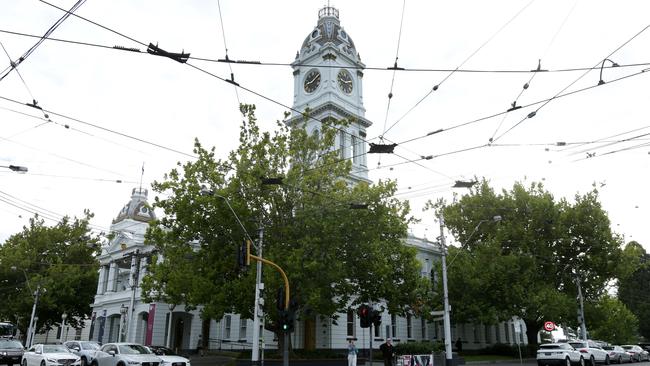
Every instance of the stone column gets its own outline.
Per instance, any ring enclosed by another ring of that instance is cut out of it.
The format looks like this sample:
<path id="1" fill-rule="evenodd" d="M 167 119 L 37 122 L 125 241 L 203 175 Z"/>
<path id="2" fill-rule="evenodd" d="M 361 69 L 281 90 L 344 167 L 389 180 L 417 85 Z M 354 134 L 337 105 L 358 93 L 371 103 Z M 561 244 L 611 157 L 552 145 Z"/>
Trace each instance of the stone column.
<path id="1" fill-rule="evenodd" d="M 108 275 L 107 285 L 106 292 L 114 292 L 116 288 L 117 274 L 117 265 L 115 262 L 111 262 L 110 265 Z"/>
<path id="2" fill-rule="evenodd" d="M 100 295 L 104 293 L 104 287 L 106 279 L 106 270 L 105 266 L 101 265 L 99 269 L 98 283 L 97 288 L 97 294 Z"/>

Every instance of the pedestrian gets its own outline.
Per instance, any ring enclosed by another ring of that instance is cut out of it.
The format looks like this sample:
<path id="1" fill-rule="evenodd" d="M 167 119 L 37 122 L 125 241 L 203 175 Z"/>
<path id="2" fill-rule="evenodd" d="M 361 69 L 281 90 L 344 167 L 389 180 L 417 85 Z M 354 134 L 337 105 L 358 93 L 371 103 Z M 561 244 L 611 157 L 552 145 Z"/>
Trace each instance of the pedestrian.
<path id="1" fill-rule="evenodd" d="M 356 366 L 357 364 L 357 358 L 358 350 L 356 347 L 353 339 L 349 339 L 348 350 L 348 366 Z"/>
<path id="2" fill-rule="evenodd" d="M 197 354 L 199 354 L 201 358 L 202 357 L 204 356 L 204 350 L 202 336 L 200 333 L 198 337 L 197 348 Z"/>
<path id="3" fill-rule="evenodd" d="M 462 351 L 462 340 L 459 336 L 455 343 L 455 347 L 456 347 L 458 353 L 461 353 Z"/>
<path id="4" fill-rule="evenodd" d="M 381 344 L 380 349 L 381 350 L 384 362 L 384 366 L 392 366 L 393 362 L 394 352 L 394 348 L 392 344 L 392 340 L 391 338 L 387 338 L 385 343 Z"/>

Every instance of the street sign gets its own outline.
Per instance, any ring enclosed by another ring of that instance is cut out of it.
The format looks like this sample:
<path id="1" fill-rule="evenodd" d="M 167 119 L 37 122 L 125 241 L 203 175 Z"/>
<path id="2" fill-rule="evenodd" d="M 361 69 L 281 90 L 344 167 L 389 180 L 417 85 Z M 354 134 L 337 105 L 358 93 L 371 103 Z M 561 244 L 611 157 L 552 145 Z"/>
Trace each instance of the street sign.
<path id="1" fill-rule="evenodd" d="M 544 324 L 544 330 L 549 331 L 549 332 L 555 330 L 556 326 L 553 322 L 549 321 L 546 321 Z"/>

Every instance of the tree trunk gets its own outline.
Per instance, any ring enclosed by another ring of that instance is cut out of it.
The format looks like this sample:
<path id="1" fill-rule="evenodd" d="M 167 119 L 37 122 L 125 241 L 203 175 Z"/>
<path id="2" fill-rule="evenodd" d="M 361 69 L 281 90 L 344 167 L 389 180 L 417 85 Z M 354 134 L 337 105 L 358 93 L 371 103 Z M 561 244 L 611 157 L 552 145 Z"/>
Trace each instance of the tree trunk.
<path id="1" fill-rule="evenodd" d="M 529 345 L 537 345 L 538 343 L 538 334 L 543 324 L 539 321 L 534 320 L 524 319 L 524 321 L 526 325 L 527 331 L 526 329 L 527 340 Z"/>

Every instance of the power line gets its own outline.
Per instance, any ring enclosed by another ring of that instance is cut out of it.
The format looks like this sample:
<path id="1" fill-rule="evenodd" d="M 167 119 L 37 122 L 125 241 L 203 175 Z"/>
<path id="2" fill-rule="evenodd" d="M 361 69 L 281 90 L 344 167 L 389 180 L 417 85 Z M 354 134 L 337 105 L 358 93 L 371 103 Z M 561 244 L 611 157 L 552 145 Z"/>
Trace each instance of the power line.
<path id="1" fill-rule="evenodd" d="M 213 59 L 209 58 L 193 57 L 191 56 L 187 59 L 198 61 L 203 61 L 207 62 L 259 66 L 288 66 L 315 67 L 357 70 L 384 71 L 393 71 L 393 66 L 387 67 L 328 65 L 301 63 L 294 64 L 279 62 L 269 62 L 238 60 Z M 483 69 L 443 68 L 416 68 L 400 67 L 398 71 L 403 72 L 441 72 L 472 73 L 481 74 L 485 73 L 504 74 L 533 74 L 539 71 L 532 69 Z M 115 45 L 111 46 L 88 42 L 49 37 L 45 40 L 83 46 L 107 49 L 117 51 L 141 54 L 148 54 L 137 48 L 124 47 Z M 543 73 L 565 73 L 594 70 L 600 70 L 600 66 L 596 67 L 572 67 L 566 68 L 546 69 Z M 0 29 L 0 33 L 4 33 L 19 36 L 35 38 L 41 38 L 37 35 Z M 646 66 L 650 66 L 650 62 L 640 62 L 642 63 L 620 64 L 617 68 L 624 68 Z M 617 66 L 607 65 L 602 67 L 605 69 L 615 68 Z"/>
<path id="2" fill-rule="evenodd" d="M 220 4 L 220 0 L 217 0 L 218 9 L 219 13 L 219 17 L 221 26 L 223 42 L 225 51 L 225 57 L 227 61 L 228 59 L 228 49 L 226 41 L 225 29 Z M 232 67 L 232 63 L 228 63 L 228 66 L 231 73 L 231 80 L 235 81 L 234 80 L 234 73 Z M 240 100 L 238 91 L 236 85 L 234 88 L 236 96 L 238 102 L 238 106 L 242 104 Z"/>
<path id="3" fill-rule="evenodd" d="M 482 44 L 475 50 L 453 70 L 446 75 L 442 80 L 433 86 L 430 90 L 399 118 L 383 133 L 384 135 L 388 132 L 400 122 L 435 91 L 437 91 L 442 84 L 446 81 L 460 68 L 482 49 L 486 45 L 493 39 L 506 27 L 513 21 L 527 8 L 536 0 L 531 0 L 523 7 L 509 20 L 504 24 Z"/>

